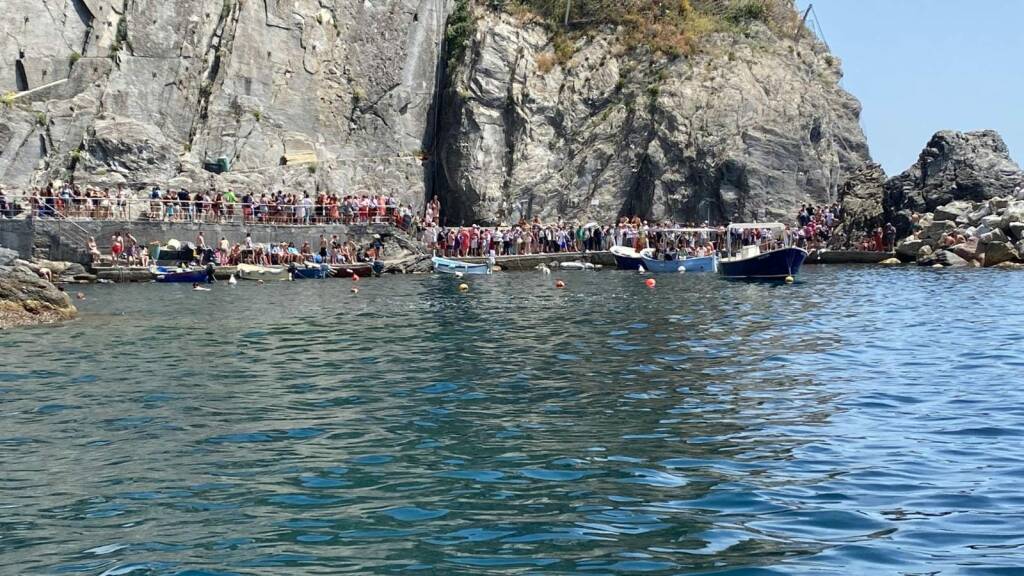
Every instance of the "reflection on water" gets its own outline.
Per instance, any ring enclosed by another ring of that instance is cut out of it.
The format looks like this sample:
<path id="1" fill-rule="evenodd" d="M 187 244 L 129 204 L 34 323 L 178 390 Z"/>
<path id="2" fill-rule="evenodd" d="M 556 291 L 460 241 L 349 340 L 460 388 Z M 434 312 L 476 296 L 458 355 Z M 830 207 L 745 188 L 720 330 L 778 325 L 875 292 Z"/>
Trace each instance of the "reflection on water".
<path id="1" fill-rule="evenodd" d="M 1024 473 L 1022 380 L 1024 320 L 1013 299 L 1024 285 L 1024 274 L 814 267 L 794 286 L 734 283 L 693 275 L 659 277 L 657 290 L 646 289 L 634 273 L 564 273 L 567 290 L 553 290 L 550 278 L 524 273 L 473 279 L 471 292 L 459 295 L 449 277 L 366 280 L 352 297 L 347 280 L 218 287 L 206 294 L 175 286 L 97 286 L 88 290 L 81 320 L 60 329 L 34 329 L 0 334 L 5 363 L 0 370 L 0 574 L 279 574 L 284 573 L 605 574 L 714 572 L 723 574 L 996 573 L 1024 563 L 1024 499 L 1016 488 Z"/>

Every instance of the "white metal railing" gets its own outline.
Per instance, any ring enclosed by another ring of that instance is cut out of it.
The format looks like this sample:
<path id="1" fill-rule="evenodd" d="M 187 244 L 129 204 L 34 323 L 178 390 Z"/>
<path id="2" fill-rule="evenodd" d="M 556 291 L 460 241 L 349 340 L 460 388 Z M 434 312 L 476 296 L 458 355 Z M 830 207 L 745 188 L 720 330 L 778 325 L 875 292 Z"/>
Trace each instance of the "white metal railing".
<path id="1" fill-rule="evenodd" d="M 384 224 L 406 228 L 415 215 L 402 204 L 359 206 L 336 204 L 245 204 L 239 201 L 233 203 L 160 199 L 124 198 L 35 198 L 20 195 L 17 199 L 25 217 L 52 218 L 70 221 L 116 221 L 121 222 L 152 221 L 219 224 L 268 224 L 288 226 L 331 224 Z"/>

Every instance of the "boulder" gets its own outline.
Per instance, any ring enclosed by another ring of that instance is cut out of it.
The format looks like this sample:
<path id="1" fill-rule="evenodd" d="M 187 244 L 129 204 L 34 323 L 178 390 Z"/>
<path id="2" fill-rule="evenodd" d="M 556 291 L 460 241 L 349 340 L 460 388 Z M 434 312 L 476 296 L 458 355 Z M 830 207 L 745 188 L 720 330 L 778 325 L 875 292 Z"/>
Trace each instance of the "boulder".
<path id="1" fill-rule="evenodd" d="M 1024 239 L 1024 222 L 1011 222 L 1008 226 L 1008 228 L 1010 235 L 1015 241 L 1019 241 Z"/>
<path id="2" fill-rule="evenodd" d="M 1010 198 L 1000 197 L 989 200 L 988 205 L 990 210 L 997 213 L 1002 210 L 1004 210 L 1009 206 Z"/>
<path id="3" fill-rule="evenodd" d="M 69 263 L 69 266 L 64 270 L 63 275 L 77 277 L 88 275 L 88 273 L 84 266 L 78 263 Z"/>
<path id="4" fill-rule="evenodd" d="M 1008 230 L 1009 226 L 1014 223 L 1024 222 L 1024 202 L 1014 201 L 1001 213 L 1001 222 L 1000 227 L 1005 230 Z"/>
<path id="5" fill-rule="evenodd" d="M 966 220 L 967 215 L 973 210 L 973 203 L 966 201 L 955 201 L 935 209 L 934 216 L 936 220 L 945 220 L 958 221 L 962 218 Z"/>
<path id="6" fill-rule="evenodd" d="M 1001 264 L 1005 262 L 1019 260 L 1019 254 L 1014 246 L 1007 242 L 988 242 L 983 245 L 984 255 L 984 266 L 989 267 Z"/>
<path id="7" fill-rule="evenodd" d="M 969 262 L 956 254 L 948 250 L 940 250 L 936 252 L 918 260 L 919 265 L 923 266 L 960 267 L 966 267 L 970 266 Z"/>
<path id="8" fill-rule="evenodd" d="M 941 239 L 944 234 L 947 234 L 956 230 L 956 225 L 954 221 L 948 220 L 934 220 L 927 225 L 922 231 L 921 238 L 927 241 L 937 241 Z"/>
<path id="9" fill-rule="evenodd" d="M 914 260 L 921 248 L 925 246 L 925 241 L 916 238 L 909 237 L 899 243 L 896 248 L 896 254 L 903 260 Z"/>
<path id="10" fill-rule="evenodd" d="M 1004 243 L 1008 241 L 1007 235 L 1000 229 L 996 228 L 979 234 L 978 238 L 983 243 Z"/>
<path id="11" fill-rule="evenodd" d="M 38 277 L 35 272 L 24 266 L 0 266 L 0 329 L 23 325 L 36 324 L 70 319 L 77 313 L 68 296 L 51 283 Z"/>
<path id="12" fill-rule="evenodd" d="M 978 251 L 979 243 L 977 238 L 969 238 L 966 242 L 952 246 L 947 249 L 960 257 L 968 261 L 979 259 L 981 256 Z"/>
<path id="13" fill-rule="evenodd" d="M 981 206 L 967 214 L 966 217 L 969 223 L 976 226 L 980 225 L 982 218 L 991 214 L 991 212 L 986 204 Z"/>
<path id="14" fill-rule="evenodd" d="M 991 214 L 993 215 L 986 216 L 981 219 L 981 225 L 987 227 L 991 229 L 998 229 L 1002 228 L 1002 217 L 997 214 Z"/>
<path id="15" fill-rule="evenodd" d="M 1006 261 L 992 267 L 996 268 L 1012 270 L 1019 270 L 1024 269 L 1024 264 L 1008 261 Z"/>
<path id="16" fill-rule="evenodd" d="M 926 259 L 934 253 L 930 245 L 924 243 L 917 252 L 916 259 L 919 262 Z"/>

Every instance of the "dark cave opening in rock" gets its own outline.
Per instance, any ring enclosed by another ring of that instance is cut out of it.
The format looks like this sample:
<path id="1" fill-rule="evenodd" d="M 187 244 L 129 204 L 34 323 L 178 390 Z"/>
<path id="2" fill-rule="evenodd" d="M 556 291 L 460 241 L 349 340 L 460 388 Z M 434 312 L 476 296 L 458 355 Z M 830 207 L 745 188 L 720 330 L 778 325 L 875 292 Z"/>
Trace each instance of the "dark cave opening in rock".
<path id="1" fill-rule="evenodd" d="M 20 58 L 15 64 L 15 83 L 17 91 L 21 92 L 29 90 L 29 86 L 26 73 L 23 62 Z"/>

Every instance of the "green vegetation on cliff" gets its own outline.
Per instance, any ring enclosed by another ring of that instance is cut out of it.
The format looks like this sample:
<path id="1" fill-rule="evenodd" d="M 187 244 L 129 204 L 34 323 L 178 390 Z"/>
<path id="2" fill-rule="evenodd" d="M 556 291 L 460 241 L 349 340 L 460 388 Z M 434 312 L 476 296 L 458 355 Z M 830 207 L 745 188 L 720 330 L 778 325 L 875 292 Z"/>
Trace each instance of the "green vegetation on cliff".
<path id="1" fill-rule="evenodd" d="M 755 22 L 763 23 L 778 32 L 794 33 L 799 25 L 799 18 L 789 0 L 489 0 L 488 5 L 492 8 L 527 17 L 537 18 L 548 26 L 558 35 L 581 31 L 600 26 L 617 26 L 622 32 L 625 43 L 630 47 L 643 47 L 672 56 L 691 54 L 698 49 L 702 38 L 710 33 L 724 31 L 738 31 Z M 567 54 L 559 54 L 562 61 Z M 459 4 L 464 5 L 466 0 L 460 0 Z"/>

